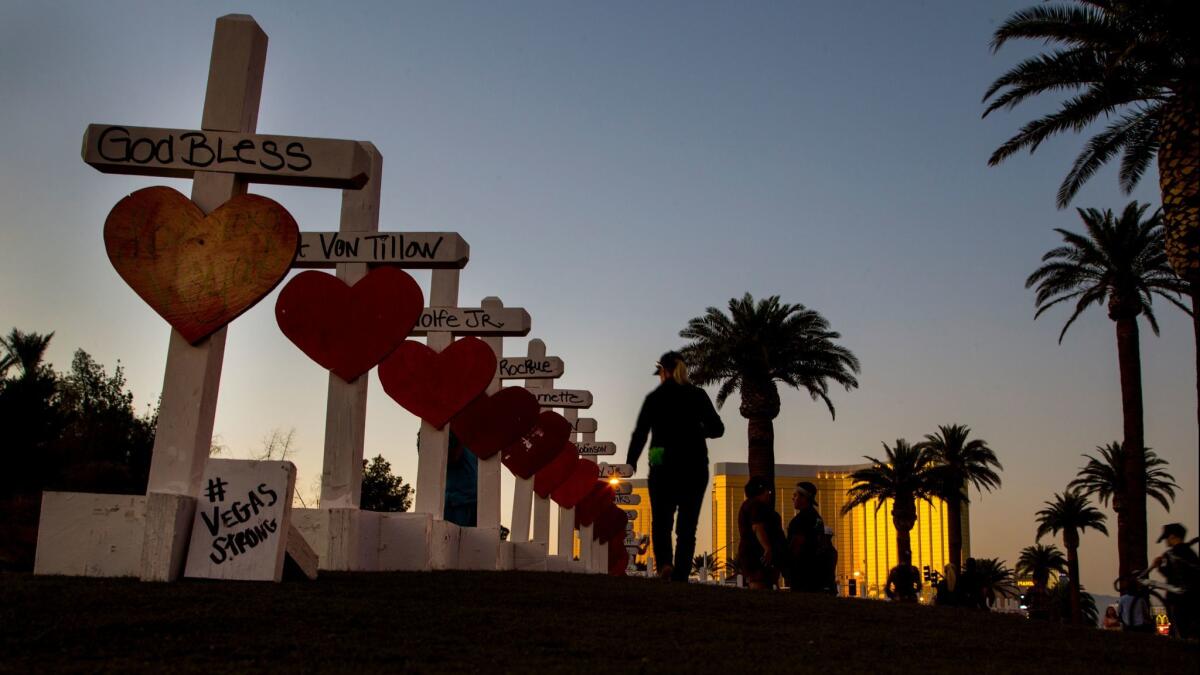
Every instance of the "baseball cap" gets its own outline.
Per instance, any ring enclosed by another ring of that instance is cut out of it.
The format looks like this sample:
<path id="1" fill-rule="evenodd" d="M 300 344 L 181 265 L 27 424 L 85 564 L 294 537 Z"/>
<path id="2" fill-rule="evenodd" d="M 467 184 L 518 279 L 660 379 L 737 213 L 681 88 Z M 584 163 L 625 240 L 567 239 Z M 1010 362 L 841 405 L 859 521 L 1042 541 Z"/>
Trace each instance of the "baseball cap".
<path id="1" fill-rule="evenodd" d="M 818 505 L 817 498 L 817 487 L 811 482 L 804 481 L 796 484 L 796 489 L 807 496 L 813 505 Z"/>
<path id="2" fill-rule="evenodd" d="M 1163 542 L 1168 536 L 1173 535 L 1180 537 L 1181 539 L 1186 537 L 1186 528 L 1180 523 L 1171 523 L 1163 526 L 1162 531 L 1156 542 Z"/>

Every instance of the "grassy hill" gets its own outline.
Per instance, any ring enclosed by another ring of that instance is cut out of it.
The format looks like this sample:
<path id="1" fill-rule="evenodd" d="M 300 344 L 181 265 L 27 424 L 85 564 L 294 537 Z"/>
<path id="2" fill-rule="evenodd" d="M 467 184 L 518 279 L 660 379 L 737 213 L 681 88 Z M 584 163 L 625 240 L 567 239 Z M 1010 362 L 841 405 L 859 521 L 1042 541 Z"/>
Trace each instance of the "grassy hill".
<path id="1" fill-rule="evenodd" d="M 0 672 L 268 672 L 501 671 L 776 672 L 808 670 L 878 672 L 1089 672 L 1198 672 L 1200 648 L 1161 638 L 1034 623 L 1015 617 L 952 609 L 675 584 L 652 580 L 551 574 L 443 572 L 439 573 L 323 574 L 318 582 L 257 583 L 187 581 L 169 585 L 131 581 L 0 575 Z"/>

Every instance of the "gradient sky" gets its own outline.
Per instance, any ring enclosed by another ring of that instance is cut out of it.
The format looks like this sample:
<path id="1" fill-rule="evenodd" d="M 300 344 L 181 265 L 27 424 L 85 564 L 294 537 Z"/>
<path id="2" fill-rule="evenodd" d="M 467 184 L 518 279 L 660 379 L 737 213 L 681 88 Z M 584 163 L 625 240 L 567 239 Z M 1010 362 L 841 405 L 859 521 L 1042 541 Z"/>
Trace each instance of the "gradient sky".
<path id="1" fill-rule="evenodd" d="M 775 440 L 779 463 L 855 463 L 898 437 L 917 440 L 940 424 L 964 423 L 989 442 L 1004 463 L 1002 490 L 972 500 L 972 553 L 1014 561 L 1020 548 L 1034 541 L 1034 512 L 1073 476 L 1085 453 L 1122 435 L 1114 327 L 1095 309 L 1056 344 L 1065 312 L 1033 321 L 1033 295 L 1022 282 L 1058 239 L 1051 228 L 1081 229 L 1076 212 L 1055 210 L 1054 191 L 1084 139 L 1066 136 L 994 169 L 985 166 L 989 152 L 1050 102 L 982 119 L 981 95 L 989 82 L 1038 45 L 1019 45 L 991 55 L 987 42 L 999 21 L 1031 1 L 943 2 L 756 3 L 260 3 L 4 2 L 0 16 L 0 328 L 55 333 L 48 359 L 62 371 L 80 347 L 111 368 L 120 359 L 140 408 L 154 402 L 161 387 L 169 329 L 118 277 L 103 253 L 102 224 L 110 208 L 133 189 L 164 183 L 187 193 L 188 181 L 102 175 L 79 160 L 79 140 L 88 122 L 190 128 L 199 126 L 214 19 L 227 12 L 251 13 L 270 37 L 259 132 L 372 140 L 385 156 L 381 230 L 458 230 L 472 245 L 459 296 L 465 306 L 491 294 L 531 312 L 535 332 L 568 366 L 559 386 L 592 390 L 600 440 L 615 441 L 622 460 L 640 401 L 654 383 L 649 367 L 691 317 L 744 293 L 779 296 L 821 311 L 863 363 L 860 390 L 834 393 L 838 419 L 800 392 L 785 392 Z M 295 428 L 300 489 L 309 492 L 320 471 L 326 375 L 283 337 L 273 321 L 274 294 L 233 323 L 229 332 L 216 431 L 231 456 L 248 456 L 272 430 Z M 1161 338 L 1142 326 L 1147 443 L 1168 461 L 1183 490 L 1171 513 L 1149 506 L 1152 537 L 1164 522 L 1179 520 L 1197 530 L 1197 427 L 1192 334 L 1184 314 L 1160 301 Z M 372 375 L 366 453 L 384 455 L 407 480 L 416 480 L 416 420 L 387 398 Z M 287 206 L 305 230 L 336 230 L 340 194 L 331 190 L 253 186 Z M 1116 569 L 1115 537 L 1086 533 L 1080 554 L 1084 584 L 1107 593 Z M 712 461 L 745 461 L 745 426 L 733 398 L 722 413 L 729 432 L 711 445 Z M 1120 208 L 1127 202 L 1110 168 L 1096 175 L 1075 200 L 1078 206 Z M 1152 169 L 1132 197 L 1157 203 L 1157 177 Z M 700 551 L 710 547 L 707 504 L 700 526 Z M 525 340 L 512 339 L 504 351 L 524 354 Z"/>

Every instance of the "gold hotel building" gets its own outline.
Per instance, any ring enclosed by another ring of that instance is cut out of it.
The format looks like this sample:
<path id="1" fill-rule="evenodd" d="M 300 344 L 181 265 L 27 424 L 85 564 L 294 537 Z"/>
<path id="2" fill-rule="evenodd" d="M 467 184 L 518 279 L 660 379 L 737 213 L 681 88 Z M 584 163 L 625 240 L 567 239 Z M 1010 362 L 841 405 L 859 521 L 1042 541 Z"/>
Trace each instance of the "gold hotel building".
<path id="1" fill-rule="evenodd" d="M 898 562 L 895 528 L 892 523 L 890 499 L 877 510 L 875 503 L 857 507 L 843 515 L 840 510 L 848 500 L 847 493 L 852 484 L 850 474 L 870 464 L 856 465 L 776 465 L 776 510 L 781 515 L 785 529 L 795 512 L 792 502 L 792 489 L 799 481 L 810 481 L 818 488 L 817 509 L 828 527 L 833 528 L 835 545 L 838 551 L 837 579 L 841 594 L 847 595 L 853 579 L 856 596 L 865 597 L 882 597 L 888 573 Z M 713 468 L 712 487 L 712 539 L 717 558 L 723 565 L 736 556 L 739 540 L 737 521 L 738 511 L 745 499 L 744 487 L 749 477 L 748 465 L 743 463 L 716 463 Z M 948 548 L 945 503 L 935 498 L 932 503 L 917 500 L 917 522 L 911 533 L 912 562 L 918 569 L 929 568 L 940 572 L 948 560 Z M 962 511 L 963 559 L 969 556 L 970 546 L 968 505 L 964 503 Z"/>

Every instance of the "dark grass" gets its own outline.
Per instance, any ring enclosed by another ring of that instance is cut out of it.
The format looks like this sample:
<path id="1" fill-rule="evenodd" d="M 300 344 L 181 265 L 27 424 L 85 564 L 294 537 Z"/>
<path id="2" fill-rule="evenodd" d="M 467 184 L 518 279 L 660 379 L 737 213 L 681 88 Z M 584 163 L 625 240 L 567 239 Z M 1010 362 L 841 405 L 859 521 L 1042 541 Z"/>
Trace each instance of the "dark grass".
<path id="1" fill-rule="evenodd" d="M 954 609 L 673 584 L 652 580 L 555 574 L 442 572 L 438 573 L 324 574 L 318 582 L 255 583 L 186 581 L 174 584 L 144 584 L 136 581 L 0 575 L 0 670 L 7 672 L 374 672 L 423 671 L 529 672 L 623 671 L 628 672 L 820 672 L 1122 672 L 1200 672 L 1200 648 L 1161 638 L 1032 623 L 1020 618 Z"/>

